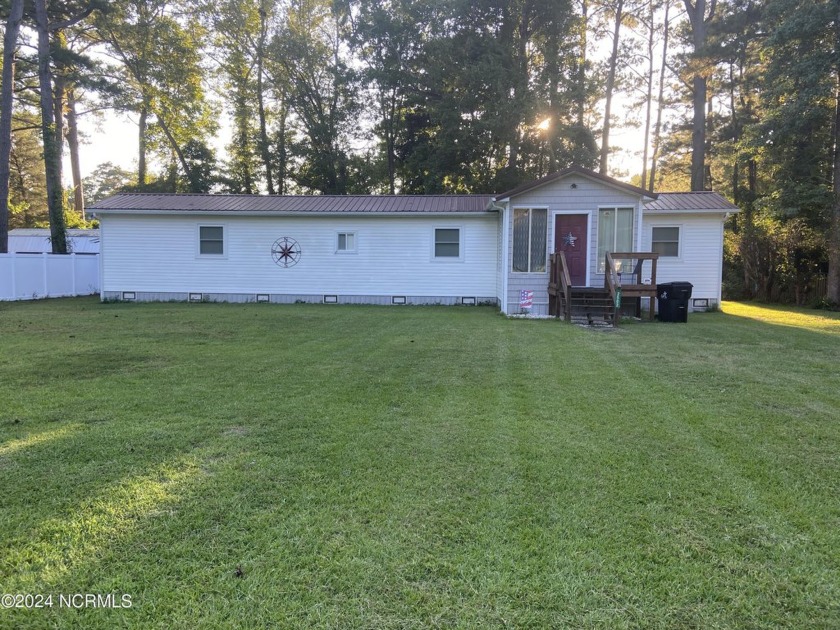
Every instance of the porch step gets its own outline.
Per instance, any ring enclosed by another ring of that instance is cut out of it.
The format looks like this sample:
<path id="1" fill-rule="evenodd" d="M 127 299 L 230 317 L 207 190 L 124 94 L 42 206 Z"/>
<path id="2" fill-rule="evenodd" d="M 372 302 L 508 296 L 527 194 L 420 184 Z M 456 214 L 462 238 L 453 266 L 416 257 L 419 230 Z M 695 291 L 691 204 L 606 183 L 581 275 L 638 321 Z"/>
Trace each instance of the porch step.
<path id="1" fill-rule="evenodd" d="M 612 326 L 615 308 L 613 301 L 607 289 L 592 287 L 572 287 L 571 292 L 571 315 L 573 323 L 591 326 Z"/>

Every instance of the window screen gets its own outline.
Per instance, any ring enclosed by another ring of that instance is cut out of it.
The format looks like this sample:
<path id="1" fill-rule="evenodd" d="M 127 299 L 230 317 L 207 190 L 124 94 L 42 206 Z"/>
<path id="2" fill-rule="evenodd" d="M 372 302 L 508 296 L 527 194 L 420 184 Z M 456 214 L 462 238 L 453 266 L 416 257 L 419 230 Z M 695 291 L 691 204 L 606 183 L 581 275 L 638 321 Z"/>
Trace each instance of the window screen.
<path id="1" fill-rule="evenodd" d="M 203 255 L 224 255 L 224 231 L 222 226 L 199 226 L 199 252 Z"/>
<path id="2" fill-rule="evenodd" d="M 652 227 L 652 251 L 666 257 L 675 257 L 679 256 L 679 227 Z"/>
<path id="3" fill-rule="evenodd" d="M 512 267 L 514 272 L 544 272 L 546 267 L 547 219 L 547 209 L 514 209 L 513 242 L 513 262 Z"/>
<path id="4" fill-rule="evenodd" d="M 435 257 L 451 257 L 458 258 L 460 255 L 460 229 L 456 228 L 439 228 L 435 230 Z"/>

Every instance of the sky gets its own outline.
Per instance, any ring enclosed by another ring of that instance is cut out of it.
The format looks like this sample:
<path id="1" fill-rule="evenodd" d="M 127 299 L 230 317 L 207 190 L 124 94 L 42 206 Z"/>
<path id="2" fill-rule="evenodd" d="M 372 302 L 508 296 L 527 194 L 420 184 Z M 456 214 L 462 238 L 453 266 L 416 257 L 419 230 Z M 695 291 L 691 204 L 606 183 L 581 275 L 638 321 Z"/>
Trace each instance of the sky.
<path id="1" fill-rule="evenodd" d="M 128 170 L 136 170 L 138 145 L 136 119 L 123 114 L 109 113 L 97 122 L 91 117 L 80 120 L 81 131 L 86 137 L 80 149 L 80 162 L 83 177 L 87 177 L 102 163 L 109 162 Z M 643 142 L 643 131 L 638 129 L 613 127 L 611 131 L 611 144 L 616 147 L 621 147 L 610 157 L 611 175 L 620 172 L 627 175 L 618 174 L 617 179 L 625 180 L 641 171 L 641 157 L 634 154 L 640 152 Z M 219 155 L 223 155 L 224 147 L 230 135 L 230 128 L 223 122 L 218 136 L 213 144 Z M 65 165 L 64 172 L 67 185 L 71 185 L 69 159 L 65 150 Z M 617 111 L 617 118 L 623 118 L 623 112 Z"/>

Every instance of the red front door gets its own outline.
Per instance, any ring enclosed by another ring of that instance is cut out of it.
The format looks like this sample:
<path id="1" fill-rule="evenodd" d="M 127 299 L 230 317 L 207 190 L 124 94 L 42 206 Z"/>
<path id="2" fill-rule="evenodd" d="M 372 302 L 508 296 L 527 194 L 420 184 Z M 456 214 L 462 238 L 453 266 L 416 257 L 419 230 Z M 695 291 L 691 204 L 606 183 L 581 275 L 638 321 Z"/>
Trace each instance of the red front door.
<path id="1" fill-rule="evenodd" d="M 588 217 L 584 214 L 557 214 L 555 220 L 555 252 L 563 251 L 569 268 L 570 278 L 573 286 L 586 286 L 587 256 L 587 229 Z"/>

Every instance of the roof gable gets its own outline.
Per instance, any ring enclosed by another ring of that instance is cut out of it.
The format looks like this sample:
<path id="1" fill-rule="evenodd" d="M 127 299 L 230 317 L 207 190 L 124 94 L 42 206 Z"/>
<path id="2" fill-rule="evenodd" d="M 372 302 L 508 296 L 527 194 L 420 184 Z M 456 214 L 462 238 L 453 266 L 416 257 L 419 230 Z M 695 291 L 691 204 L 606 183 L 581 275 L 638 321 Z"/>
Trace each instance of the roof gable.
<path id="1" fill-rule="evenodd" d="M 571 175 L 577 175 L 591 179 L 610 187 L 635 195 L 652 199 L 656 199 L 657 195 L 643 189 L 614 179 L 591 170 L 580 167 L 570 167 L 546 176 L 537 180 L 522 185 L 509 191 L 495 196 L 493 200 L 498 201 L 511 198 L 545 185 L 555 182 Z"/>

